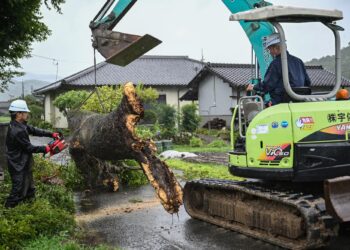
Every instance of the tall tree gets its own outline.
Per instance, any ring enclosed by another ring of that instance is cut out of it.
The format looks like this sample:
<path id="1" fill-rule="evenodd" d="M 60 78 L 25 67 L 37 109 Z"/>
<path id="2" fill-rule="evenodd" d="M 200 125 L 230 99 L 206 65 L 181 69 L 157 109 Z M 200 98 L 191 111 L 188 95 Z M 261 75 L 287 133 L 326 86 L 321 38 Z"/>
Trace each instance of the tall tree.
<path id="1" fill-rule="evenodd" d="M 0 88 L 0 92 L 3 92 L 12 78 L 21 75 L 19 59 L 30 56 L 32 42 L 43 41 L 49 36 L 51 32 L 47 26 L 42 21 L 43 17 L 40 9 L 43 4 L 49 9 L 53 9 L 59 13 L 61 13 L 60 7 L 66 0 L 1 0 L 0 9 Z"/>

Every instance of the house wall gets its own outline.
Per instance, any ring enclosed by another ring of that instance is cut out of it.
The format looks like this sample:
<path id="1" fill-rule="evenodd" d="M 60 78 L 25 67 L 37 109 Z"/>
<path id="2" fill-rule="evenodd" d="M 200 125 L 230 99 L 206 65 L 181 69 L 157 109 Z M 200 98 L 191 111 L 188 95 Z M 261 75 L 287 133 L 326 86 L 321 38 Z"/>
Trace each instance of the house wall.
<path id="1" fill-rule="evenodd" d="M 63 114 L 63 113 L 60 112 L 58 108 L 56 108 L 53 104 L 53 102 L 57 95 L 56 95 L 53 93 L 47 93 L 45 96 L 44 102 L 45 114 L 45 121 L 50 123 L 56 128 L 66 128 L 68 127 L 68 123 L 67 120 Z"/>
<path id="2" fill-rule="evenodd" d="M 232 87 L 221 79 L 213 75 L 209 75 L 199 83 L 198 97 L 199 103 L 199 114 L 201 117 L 201 122 L 200 126 L 202 126 L 210 120 L 217 118 L 226 120 L 227 127 L 228 125 L 229 127 L 232 116 L 231 108 L 237 105 L 237 91 L 232 89 Z"/>
<path id="3" fill-rule="evenodd" d="M 180 97 L 186 93 L 188 89 L 185 87 L 173 87 L 169 86 L 159 87 L 153 86 L 152 88 L 156 89 L 159 93 L 161 95 L 166 95 L 166 104 L 167 104 L 174 107 L 178 110 L 180 108 L 184 105 L 191 103 L 190 101 L 179 101 Z"/>

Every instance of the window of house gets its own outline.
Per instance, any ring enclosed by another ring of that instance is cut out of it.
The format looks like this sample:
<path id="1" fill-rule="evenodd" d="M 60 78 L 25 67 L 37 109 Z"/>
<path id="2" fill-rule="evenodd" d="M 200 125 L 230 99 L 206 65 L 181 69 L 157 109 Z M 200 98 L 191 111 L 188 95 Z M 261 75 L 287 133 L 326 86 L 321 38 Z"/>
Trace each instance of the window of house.
<path id="1" fill-rule="evenodd" d="M 163 95 L 159 95 L 159 99 L 158 97 L 157 102 L 159 104 L 166 104 L 167 103 L 166 100 L 166 95 L 165 94 Z"/>

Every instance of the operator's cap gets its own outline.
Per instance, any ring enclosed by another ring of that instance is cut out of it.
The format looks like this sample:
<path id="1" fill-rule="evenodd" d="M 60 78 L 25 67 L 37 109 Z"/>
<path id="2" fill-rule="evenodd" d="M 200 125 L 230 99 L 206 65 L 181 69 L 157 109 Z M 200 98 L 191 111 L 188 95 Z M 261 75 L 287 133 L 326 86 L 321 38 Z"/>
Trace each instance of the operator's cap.
<path id="1" fill-rule="evenodd" d="M 11 112 L 30 112 L 30 110 L 28 108 L 27 103 L 23 100 L 17 100 L 13 101 L 10 105 L 9 110 Z"/>
<path id="2" fill-rule="evenodd" d="M 265 48 L 266 49 L 271 46 L 277 44 L 281 43 L 280 42 L 280 35 L 278 33 L 274 33 L 269 36 L 263 37 L 263 44 Z"/>

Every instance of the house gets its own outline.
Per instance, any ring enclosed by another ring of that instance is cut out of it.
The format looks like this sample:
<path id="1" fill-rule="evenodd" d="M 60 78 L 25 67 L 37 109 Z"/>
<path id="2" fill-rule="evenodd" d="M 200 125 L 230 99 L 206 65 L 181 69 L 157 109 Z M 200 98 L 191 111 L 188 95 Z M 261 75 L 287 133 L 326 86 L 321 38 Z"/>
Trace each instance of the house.
<path id="1" fill-rule="evenodd" d="M 207 63 L 197 75 L 189 84 L 189 90 L 180 99 L 184 101 L 198 101 L 199 107 L 199 113 L 201 117 L 201 125 L 202 125 L 215 118 L 219 118 L 225 120 L 227 125 L 229 125 L 232 117 L 232 107 L 235 107 L 238 103 L 239 98 L 245 95 L 246 93 L 245 89 L 250 81 L 255 75 L 255 67 L 250 64 L 229 64 Z M 324 92 L 330 90 L 334 86 L 335 80 L 335 74 L 326 70 L 321 66 L 306 66 L 307 71 L 312 83 L 311 86 L 313 92 Z M 350 87 L 350 80 L 342 78 L 342 86 L 346 87 Z"/>
<path id="2" fill-rule="evenodd" d="M 248 84 L 255 74 L 255 67 L 249 64 L 233 64 L 203 63 L 199 61 L 191 59 L 185 56 L 143 56 L 125 67 L 121 67 L 103 62 L 97 65 L 96 75 L 97 79 L 97 86 L 122 84 L 130 81 L 136 84 L 141 83 L 156 89 L 160 94 L 158 102 L 168 104 L 174 106 L 178 111 L 184 104 L 195 101 L 198 102 L 202 125 L 215 118 L 219 118 L 225 120 L 227 125 L 231 124 L 232 108 L 236 106 L 240 97 L 246 94 L 245 90 Z M 35 90 L 34 94 L 45 95 L 45 120 L 51 123 L 58 128 L 63 128 L 67 127 L 67 122 L 65 118 L 53 104 L 53 100 L 60 94 L 66 91 L 73 90 L 90 90 L 95 87 L 94 74 L 94 66 L 81 71 L 51 84 Z M 326 70 L 321 66 L 306 66 L 309 75 L 311 79 L 313 92 L 323 92 L 331 89 L 335 81 L 335 74 Z M 342 86 L 350 87 L 350 80 L 342 78 Z"/>
<path id="3" fill-rule="evenodd" d="M 155 89 L 160 93 L 158 102 L 168 104 L 174 106 L 178 111 L 180 107 L 188 102 L 180 102 L 180 97 L 185 94 L 188 89 L 187 86 L 192 79 L 202 70 L 203 63 L 189 58 L 185 56 L 143 56 L 125 67 L 122 67 L 104 62 L 98 64 L 96 72 L 97 86 L 108 85 L 116 85 L 131 82 L 137 84 L 141 83 L 145 86 L 151 87 Z M 67 128 L 67 120 L 63 115 L 53 104 L 54 99 L 61 93 L 71 90 L 92 90 L 95 86 L 95 82 L 94 78 L 95 74 L 94 67 L 90 67 L 82 71 L 67 77 L 51 84 L 35 90 L 33 94 L 45 96 L 45 120 L 53 124 L 56 128 Z"/>

